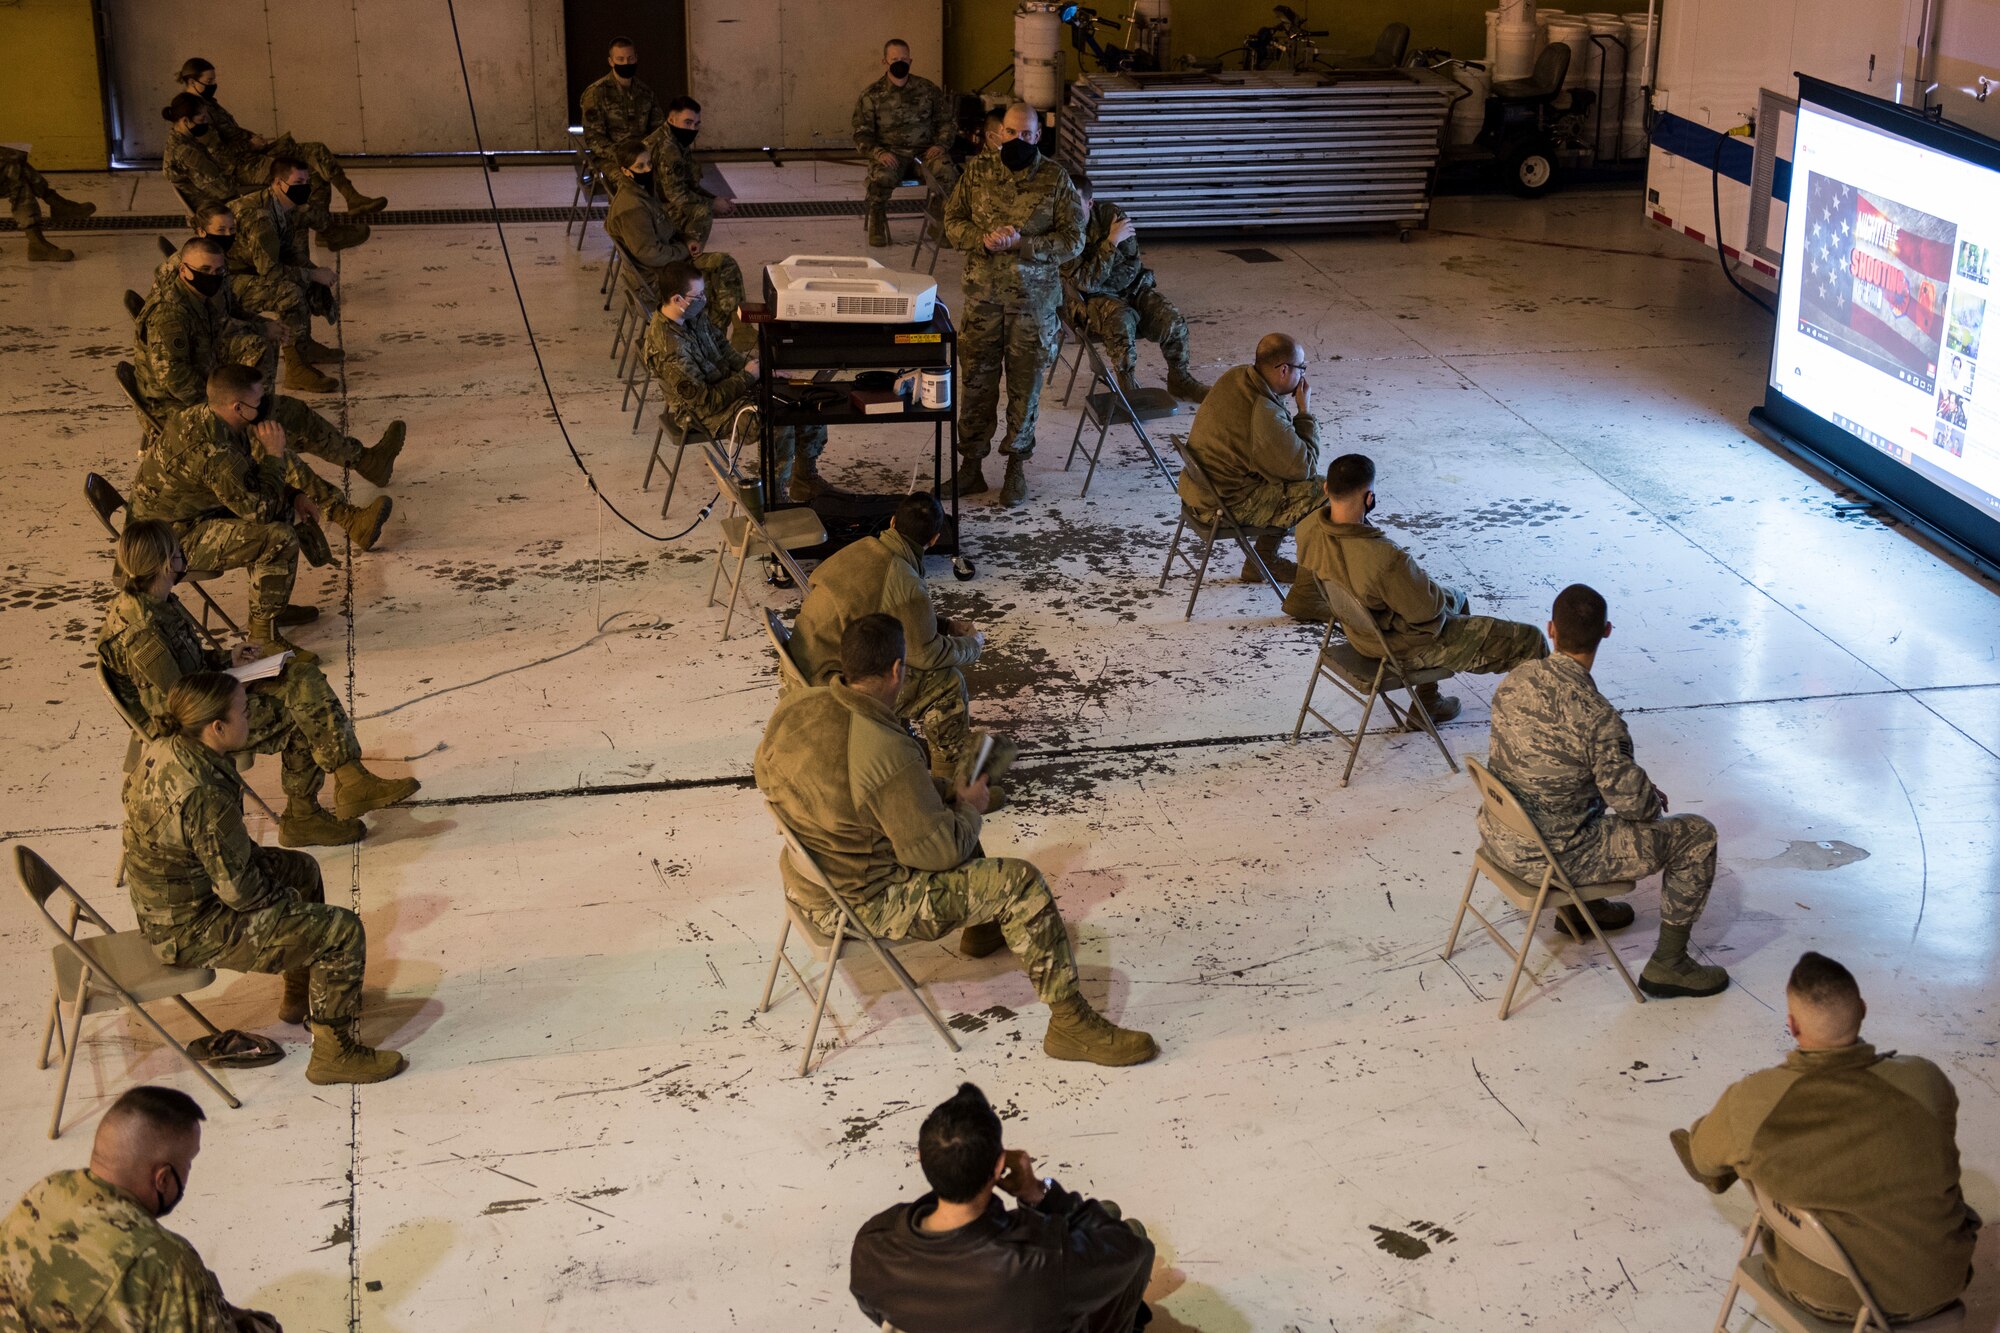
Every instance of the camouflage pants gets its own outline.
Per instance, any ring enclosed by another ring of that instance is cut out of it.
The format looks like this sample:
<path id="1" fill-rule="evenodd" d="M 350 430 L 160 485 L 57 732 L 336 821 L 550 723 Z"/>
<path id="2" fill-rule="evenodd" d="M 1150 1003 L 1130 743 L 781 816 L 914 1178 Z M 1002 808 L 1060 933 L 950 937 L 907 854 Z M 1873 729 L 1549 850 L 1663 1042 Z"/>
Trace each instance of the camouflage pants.
<path id="1" fill-rule="evenodd" d="M 766 503 L 776 503 L 783 500 L 793 474 L 796 459 L 802 456 L 811 470 L 816 471 L 817 462 L 827 443 L 827 429 L 823 426 L 800 427 L 782 426 L 773 432 L 773 459 L 776 475 L 765 489 Z M 702 424 L 727 452 L 733 437 L 746 441 L 742 459 L 746 475 L 757 475 L 760 468 L 758 442 L 761 438 L 761 416 L 753 405 L 744 413 L 745 399 L 703 419 Z"/>
<path id="2" fill-rule="evenodd" d="M 26 153 L 19 150 L 0 146 L 0 195 L 4 195 L 11 205 L 13 219 L 19 228 L 25 229 L 41 225 L 42 215 L 37 200 L 46 196 L 49 192 L 46 178 L 30 164 Z"/>
<path id="3" fill-rule="evenodd" d="M 1125 296 L 1095 295 L 1085 299 L 1083 317 L 1084 326 L 1101 341 L 1113 369 L 1131 373 L 1137 364 L 1137 342 L 1142 339 L 1158 344 L 1170 368 L 1188 369 L 1188 328 L 1179 311 L 1156 289 L 1149 274 L 1143 277 L 1136 292 Z"/>
<path id="4" fill-rule="evenodd" d="M 163 927 L 159 936 L 149 935 L 159 956 L 180 966 L 275 974 L 310 968 L 310 1012 L 312 1021 L 335 1026 L 358 1018 L 365 961 L 365 932 L 359 917 L 349 909 L 326 905 L 318 862 L 308 853 L 260 846 L 255 853 L 259 871 L 279 891 L 272 903 L 243 913 L 221 906 L 186 927 Z"/>
<path id="5" fill-rule="evenodd" d="M 928 146 L 907 154 L 892 147 L 883 150 L 898 154 L 894 166 L 884 164 L 873 154 L 869 155 L 865 187 L 865 216 L 872 221 L 878 217 L 886 218 L 886 205 L 894 191 L 906 181 L 919 180 L 917 165 Z M 930 163 L 930 169 L 942 188 L 948 193 L 955 184 L 958 172 L 948 155 L 941 154 Z"/>
<path id="6" fill-rule="evenodd" d="M 1664 926 L 1691 927 L 1703 910 L 1711 890 L 1717 864 L 1718 844 L 1716 827 L 1706 818 L 1690 814 L 1672 815 L 1646 822 L 1629 821 L 1607 814 L 1588 824 L 1575 841 L 1557 853 L 1558 864 L 1576 885 L 1639 879 L 1664 870 L 1661 894 L 1661 921 Z M 1517 864 L 1511 856 L 1504 863 L 1523 877 L 1538 877 L 1541 872 L 1539 857 Z"/>
<path id="7" fill-rule="evenodd" d="M 1291 528 L 1315 511 L 1325 507 L 1327 501 L 1321 480 L 1279 481 L 1267 479 L 1256 483 L 1229 504 L 1230 512 L 1238 522 L 1247 526 Z"/>
<path id="8" fill-rule="evenodd" d="M 1452 592 L 1453 610 L 1438 636 L 1395 635 L 1389 643 L 1401 665 L 1410 669 L 1446 669 L 1455 673 L 1502 674 L 1525 662 L 1547 657 L 1549 649 L 1542 631 L 1526 623 L 1466 614 L 1469 603 L 1462 593 Z M 1302 576 L 1286 595 L 1282 609 L 1295 619 L 1324 623 L 1331 613 L 1319 591 L 1316 580 Z"/>
<path id="9" fill-rule="evenodd" d="M 222 363 L 257 367 L 264 377 L 264 382 L 268 387 L 277 383 L 278 352 L 276 342 L 266 337 L 245 334 L 227 338 L 221 349 Z"/>
<path id="10" fill-rule="evenodd" d="M 304 285 L 284 276 L 266 276 L 253 272 L 231 273 L 229 280 L 231 294 L 243 309 L 277 319 L 296 339 L 308 336 L 310 327 L 309 316 L 316 311 Z M 267 373 L 267 386 L 277 381 Z M 322 303 L 327 311 L 331 309 L 330 299 Z"/>
<path id="11" fill-rule="evenodd" d="M 1004 367 L 1007 391 L 1006 430 L 999 447 L 1003 456 L 1027 458 L 1033 453 L 1041 387 L 1053 357 L 1057 326 L 1054 309 L 1009 309 L 993 302 L 969 301 L 960 333 L 959 362 L 962 381 L 958 451 L 967 459 L 983 459 L 990 452 L 998 411 L 1001 376 Z"/>
<path id="12" fill-rule="evenodd" d="M 247 568 L 250 580 L 249 608 L 252 619 L 272 617 L 287 604 L 298 574 L 299 546 L 293 526 L 286 522 L 267 523 L 224 516 L 174 523 L 189 569 L 220 571 Z"/>
<path id="13" fill-rule="evenodd" d="M 279 677 L 251 685 L 247 692 L 250 735 L 247 750 L 280 756 L 283 789 L 288 796 L 312 802 L 323 787 L 325 775 L 358 759 L 361 751 L 350 719 L 319 666 L 296 658 L 287 663 Z"/>
<path id="14" fill-rule="evenodd" d="M 275 397 L 271 416 L 285 429 L 287 449 L 311 454 L 341 467 L 350 467 L 362 458 L 365 448 L 358 439 L 345 435 L 329 420 L 301 400 L 280 394 Z"/>
<path id="15" fill-rule="evenodd" d="M 936 670 L 911 669 L 894 706 L 898 717 L 919 723 L 930 750 L 931 772 L 941 775 L 954 775 L 969 758 L 967 752 L 970 746 L 969 694 L 962 671 L 949 667 Z"/>
<path id="16" fill-rule="evenodd" d="M 935 940 L 966 926 L 997 923 L 1009 948 L 1021 962 L 1041 1000 L 1052 1005 L 1077 994 L 1078 980 L 1070 939 L 1044 878 L 1032 864 L 1018 859 L 980 857 L 946 872 L 909 871 L 906 878 L 889 884 L 853 908 L 870 931 L 887 940 Z M 830 935 L 842 918 L 832 906 L 807 913 L 818 928 Z"/>

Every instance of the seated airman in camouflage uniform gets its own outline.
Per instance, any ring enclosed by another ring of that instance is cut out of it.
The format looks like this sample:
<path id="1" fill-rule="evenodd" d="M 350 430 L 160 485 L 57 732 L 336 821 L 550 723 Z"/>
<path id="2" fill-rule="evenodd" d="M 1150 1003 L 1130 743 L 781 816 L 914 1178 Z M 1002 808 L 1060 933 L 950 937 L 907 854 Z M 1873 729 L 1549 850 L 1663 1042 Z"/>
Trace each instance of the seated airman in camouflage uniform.
<path id="1" fill-rule="evenodd" d="M 344 845 L 366 836 L 361 814 L 409 799 L 420 789 L 415 779 L 387 780 L 370 773 L 361 762 L 359 744 L 346 711 L 316 664 L 293 658 L 277 677 L 255 682 L 248 691 L 250 724 L 249 751 L 281 755 L 282 785 L 289 801 L 280 819 L 280 842 L 285 846 Z M 223 670 L 255 659 L 256 649 L 245 644 L 232 654 L 204 647 L 196 623 L 172 592 L 187 563 L 169 525 L 155 520 L 133 520 L 121 532 L 116 556 L 121 588 L 108 609 L 98 640 L 98 657 L 123 701 L 143 720 L 162 714 L 167 694 L 178 680 L 201 670 Z M 328 773 L 335 779 L 334 811 L 323 809 L 318 798 Z M 127 766 L 136 756 L 137 738 Z"/>
<path id="2" fill-rule="evenodd" d="M 340 352 L 313 341 L 309 315 L 332 319 L 337 313 L 338 274 L 313 262 L 300 201 L 308 187 L 307 169 L 296 159 L 274 158 L 266 187 L 238 197 L 229 206 L 237 225 L 228 260 L 232 274 L 254 274 L 267 285 L 288 284 L 298 290 L 298 299 L 284 302 L 277 312 L 293 338 L 282 354 L 287 383 L 326 393 L 338 388 L 337 382 L 315 369 L 312 363 L 339 360 Z"/>
<path id="3" fill-rule="evenodd" d="M 726 447 L 732 438 L 750 442 L 743 455 L 746 465 L 757 457 L 762 428 L 755 401 L 758 363 L 732 348 L 705 316 L 705 280 L 697 269 L 684 263 L 669 266 L 660 276 L 658 290 L 664 304 L 648 325 L 643 346 L 646 364 L 661 387 L 664 405 L 682 424 L 698 423 Z M 825 426 L 779 427 L 774 433 L 775 478 L 766 479 L 765 496 L 772 501 L 783 495 L 802 504 L 827 490 L 817 471 L 817 460 L 827 441 Z"/>
<path id="4" fill-rule="evenodd" d="M 737 208 L 733 199 L 713 193 L 703 182 L 703 166 L 692 156 L 703 115 L 699 101 L 683 95 L 670 102 L 664 122 L 643 137 L 656 171 L 654 184 L 679 234 L 705 245 L 711 234 L 714 217 L 731 215 Z"/>
<path id="5" fill-rule="evenodd" d="M 278 626 L 316 620 L 317 609 L 289 605 L 301 548 L 297 527 L 322 513 L 344 529 L 359 550 L 373 549 L 393 505 L 386 495 L 359 509 L 299 460 L 288 444 L 288 431 L 261 411 L 268 397 L 259 370 L 224 364 L 209 375 L 205 404 L 175 413 L 160 438 L 145 453 L 130 495 L 130 517 L 162 519 L 172 525 L 191 568 L 218 571 L 247 567 L 252 581 L 247 635 L 270 652 L 288 650 L 310 656 L 282 637 Z"/>
<path id="6" fill-rule="evenodd" d="M 105 1113 L 97 1128 L 87 1170 L 60 1170 L 30 1187 L 0 1225 L 0 1329 L 20 1333 L 283 1333 L 277 1320 L 268 1314 L 236 1308 L 224 1298 L 218 1281 L 189 1242 L 159 1223 L 183 1200 L 200 1147 L 204 1113 L 194 1099 L 175 1089 L 146 1085 L 126 1090 Z"/>
<path id="7" fill-rule="evenodd" d="M 96 204 L 69 200 L 54 190 L 43 175 L 30 164 L 27 153 L 0 144 L 0 195 L 8 200 L 16 226 L 26 236 L 28 257 L 31 261 L 66 262 L 74 258 L 73 252 L 48 241 L 43 233 L 40 203 L 48 204 L 51 217 L 58 221 L 78 219 L 96 212 Z"/>
<path id="8" fill-rule="evenodd" d="M 881 248 L 890 244 L 886 206 L 894 190 L 905 180 L 915 178 L 916 162 L 925 162 L 947 192 L 956 182 L 957 171 L 947 154 L 957 133 L 952 102 L 937 84 L 911 72 L 911 51 L 907 41 L 893 39 L 884 44 L 882 62 L 886 72 L 862 92 L 852 116 L 853 138 L 867 165 L 864 206 L 868 245 Z"/>
<path id="9" fill-rule="evenodd" d="M 274 141 L 242 127 L 217 100 L 217 76 L 213 64 L 200 57 L 186 59 L 176 75 L 184 91 L 204 101 L 212 129 L 213 154 L 221 160 L 261 182 L 267 169 L 262 164 L 273 156 L 297 157 L 309 163 L 319 189 L 329 186 L 341 193 L 351 215 L 378 213 L 387 207 L 387 197 L 370 197 L 359 192 L 349 180 L 339 160 L 323 142 L 295 140 L 290 133 L 281 133 Z"/>
<path id="10" fill-rule="evenodd" d="M 266 318 L 277 327 L 272 337 L 277 348 L 293 338 L 292 330 L 309 317 L 304 290 L 286 273 L 267 278 L 252 269 L 241 272 L 226 272 L 225 285 L 231 305 L 247 313 Z M 226 204 L 205 204 L 194 210 L 192 238 L 207 238 L 220 244 L 226 259 L 233 248 L 236 234 L 236 217 Z M 155 271 L 154 289 L 177 278 L 181 254 L 163 237 L 158 239 L 168 255 Z M 309 340 L 301 355 L 309 363 L 340 359 L 340 352 Z M 145 298 L 128 292 L 127 303 L 143 305 Z M 275 364 L 268 369 L 275 383 Z"/>
<path id="11" fill-rule="evenodd" d="M 1556 652 L 1516 668 L 1498 687 L 1492 701 L 1489 771 L 1516 795 L 1571 881 L 1579 886 L 1642 878 L 1663 869 L 1660 938 L 1638 984 L 1654 997 L 1711 996 L 1729 984 L 1725 969 L 1696 963 L 1687 952 L 1692 927 L 1709 898 L 1717 863 L 1717 831 L 1710 821 L 1696 814 L 1668 815 L 1668 800 L 1634 759 L 1632 738 L 1622 718 L 1596 686 L 1591 672 L 1601 643 L 1611 632 L 1605 600 L 1595 590 L 1577 583 L 1557 596 L 1549 628 Z M 1543 860 L 1532 842 L 1514 834 L 1482 813 L 1478 822 L 1484 843 L 1501 864 L 1524 878 L 1540 879 Z M 1601 928 L 1614 929 L 1632 923 L 1635 912 L 1624 903 L 1603 899 L 1587 904 Z M 1558 914 L 1557 929 L 1581 939 L 1589 929 L 1567 908 Z"/>
<path id="12" fill-rule="evenodd" d="M 210 105 L 198 96 L 184 92 L 176 95 L 160 113 L 171 125 L 163 156 L 163 174 L 191 213 L 208 204 L 227 204 L 245 194 L 260 191 L 268 183 L 273 164 L 284 155 L 272 154 L 237 158 L 221 151 L 214 136 Z M 319 232 L 329 249 L 340 250 L 367 241 L 370 228 L 356 217 L 335 221 L 330 213 L 327 186 L 321 181 L 309 183 L 297 204 L 300 226 Z"/>
<path id="13" fill-rule="evenodd" d="M 618 144 L 613 152 L 623 178 L 641 187 L 635 190 L 620 189 L 612 201 L 604 223 L 606 233 L 618 243 L 656 292 L 663 272 L 674 264 L 689 263 L 703 275 L 707 295 L 706 314 L 725 343 L 744 300 L 744 279 L 736 259 L 725 253 L 705 249 L 700 239 L 680 233 L 654 188 L 655 171 L 650 151 L 636 139 Z"/>
<path id="14" fill-rule="evenodd" d="M 970 161 L 945 206 L 944 234 L 949 244 L 966 253 L 964 310 L 960 330 L 961 391 L 958 493 L 975 495 L 988 489 L 981 463 L 992 447 L 1003 367 L 1007 386 L 1006 428 L 999 447 L 1007 462 L 999 500 L 1010 507 L 1026 500 L 1025 461 L 1032 455 L 1041 388 L 1054 353 L 1061 293 L 1060 269 L 1082 249 L 1085 218 L 1081 200 L 1065 169 L 1039 154 L 1040 118 L 1032 108 L 1018 103 L 1004 112 L 997 151 Z"/>
<path id="15" fill-rule="evenodd" d="M 169 690 L 163 710 L 153 721 L 161 736 L 145 743 L 124 787 L 124 864 L 138 928 L 164 963 L 285 976 L 280 1021 L 308 1023 L 313 1039 L 307 1079 L 315 1084 L 370 1083 L 393 1077 L 406 1066 L 401 1054 L 363 1046 L 357 1033 L 365 960 L 365 937 L 361 919 L 351 910 L 325 904 L 319 865 L 309 853 L 260 846 L 250 837 L 242 817 L 243 786 L 230 755 L 250 742 L 249 709 L 245 687 L 228 674 L 204 671 L 184 677 Z"/>
<path id="16" fill-rule="evenodd" d="M 1042 874 L 1027 861 L 985 857 L 979 847 L 981 818 L 988 806 L 988 779 L 956 783 L 947 802 L 926 764 L 923 748 L 896 717 L 894 706 L 906 680 L 903 630 L 894 616 L 876 613 L 855 619 L 841 634 L 841 674 L 826 686 L 792 691 L 775 709 L 755 757 L 756 785 L 811 855 L 835 891 L 873 933 L 890 940 L 934 940 L 962 927 L 961 949 L 980 957 L 1006 944 L 1017 956 L 1051 1014 L 1043 1049 L 1054 1058 L 1117 1065 L 1142 1063 L 1158 1053 L 1150 1035 L 1116 1027 L 1095 1012 L 1080 993 L 1069 935 Z M 831 933 L 841 920 L 839 908 L 781 856 L 780 868 L 786 894 L 821 930 Z"/>
<path id="17" fill-rule="evenodd" d="M 1087 215 L 1083 250 L 1063 271 L 1080 307 L 1072 311 L 1072 322 L 1079 322 L 1102 343 L 1108 362 L 1128 395 L 1136 391 L 1137 341 L 1143 339 L 1158 344 L 1168 365 L 1167 389 L 1176 397 L 1199 404 L 1210 388 L 1193 374 L 1188 351 L 1188 328 L 1179 312 L 1158 289 L 1153 272 L 1142 261 L 1135 225 L 1116 204 L 1095 198 L 1090 181 L 1084 173 L 1072 173 Z"/>
<path id="18" fill-rule="evenodd" d="M 972 757 L 968 691 L 962 669 L 977 661 L 986 640 L 968 621 L 939 621 L 923 578 L 924 554 L 941 536 L 944 515 L 937 498 L 926 491 L 902 499 L 887 531 L 846 545 L 817 565 L 793 628 L 790 651 L 805 678 L 816 686 L 830 683 L 840 672 L 840 642 L 846 626 L 862 616 L 879 612 L 895 617 L 905 631 L 906 679 L 894 706 L 897 717 L 918 722 L 930 749 L 931 772 L 941 777 L 960 773 Z"/>
<path id="19" fill-rule="evenodd" d="M 1234 367 L 1223 374 L 1201 402 L 1185 445 L 1236 520 L 1246 526 L 1293 528 L 1325 503 L 1318 462 L 1319 435 L 1311 404 L 1304 346 L 1288 335 L 1272 333 L 1260 340 L 1253 364 Z M 1297 566 L 1277 553 L 1283 536 L 1260 537 L 1253 548 L 1280 584 L 1289 584 L 1296 578 Z M 1184 472 L 1178 485 L 1181 500 L 1196 512 L 1212 512 L 1218 498 Z M 1246 559 L 1239 577 L 1246 583 L 1262 578 L 1254 561 Z"/>
<path id="20" fill-rule="evenodd" d="M 1324 622 L 1331 613 L 1317 586 L 1319 579 L 1343 588 L 1372 613 L 1376 627 L 1403 668 L 1436 668 L 1480 674 L 1505 673 L 1524 662 L 1546 657 L 1549 649 L 1541 631 L 1526 623 L 1468 614 L 1469 600 L 1463 592 L 1437 585 L 1410 556 L 1366 519 L 1375 506 L 1373 461 L 1353 453 L 1333 460 L 1323 482 L 1328 503 L 1300 522 L 1296 530 L 1299 575 L 1284 601 L 1285 612 L 1300 620 Z M 1441 695 L 1435 683 L 1417 687 L 1431 720 L 1440 724 L 1459 715 L 1459 700 Z"/>
<path id="21" fill-rule="evenodd" d="M 621 178 L 615 158 L 616 145 L 631 140 L 643 140 L 665 122 L 665 117 L 651 88 L 637 77 L 638 53 L 632 40 L 621 36 L 613 39 L 608 52 L 610 72 L 589 85 L 579 96 L 584 142 L 594 168 L 609 193 L 615 193 Z"/>

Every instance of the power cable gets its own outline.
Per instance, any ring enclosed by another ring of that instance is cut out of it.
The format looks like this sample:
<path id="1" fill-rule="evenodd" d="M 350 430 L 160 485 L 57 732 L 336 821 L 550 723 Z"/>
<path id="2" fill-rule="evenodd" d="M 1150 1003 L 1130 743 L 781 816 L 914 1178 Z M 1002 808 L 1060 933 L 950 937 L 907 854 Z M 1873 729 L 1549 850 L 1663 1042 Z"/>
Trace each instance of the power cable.
<path id="1" fill-rule="evenodd" d="M 651 531 L 624 515 L 603 491 L 575 445 L 559 407 L 526 306 L 501 220 L 479 126 L 457 19 L 454 0 L 446 1 L 476 146 L 479 153 L 481 177 L 489 199 L 494 225 L 524 328 L 552 414 L 571 457 L 601 505 L 631 530 L 655 542 L 671 542 L 690 535 L 711 513 L 720 498 L 719 492 L 700 510 L 695 520 L 680 532 L 664 536 Z"/>
<path id="2" fill-rule="evenodd" d="M 1733 287 L 1769 314 L 1775 316 L 1775 309 L 1750 290 L 1736 277 L 1723 250 L 1719 197 L 1719 170 L 1722 151 L 1728 141 L 1729 135 L 1719 135 L 1711 163 L 1712 200 L 1714 219 L 1714 232 L 1718 259 L 1726 278 Z"/>

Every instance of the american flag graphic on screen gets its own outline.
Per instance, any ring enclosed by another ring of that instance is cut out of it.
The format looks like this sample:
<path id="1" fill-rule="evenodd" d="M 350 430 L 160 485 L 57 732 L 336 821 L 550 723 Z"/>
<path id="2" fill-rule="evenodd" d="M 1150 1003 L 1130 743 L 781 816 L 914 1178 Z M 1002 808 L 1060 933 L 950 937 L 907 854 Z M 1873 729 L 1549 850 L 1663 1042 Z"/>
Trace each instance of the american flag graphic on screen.
<path id="1" fill-rule="evenodd" d="M 1810 173 L 1806 197 L 1805 276 L 1800 295 L 1800 330 L 1927 393 L 1934 390 L 1956 231 L 1954 224 L 1818 173 Z"/>

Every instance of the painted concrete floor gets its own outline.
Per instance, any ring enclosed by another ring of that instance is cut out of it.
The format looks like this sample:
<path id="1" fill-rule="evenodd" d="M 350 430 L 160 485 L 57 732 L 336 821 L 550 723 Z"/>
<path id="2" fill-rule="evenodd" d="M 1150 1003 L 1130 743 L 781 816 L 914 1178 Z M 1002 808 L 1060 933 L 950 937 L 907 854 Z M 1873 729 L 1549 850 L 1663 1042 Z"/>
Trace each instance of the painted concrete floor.
<path id="1" fill-rule="evenodd" d="M 903 951 L 964 1035 L 954 1060 L 873 962 L 849 965 L 816 1075 L 794 1078 L 807 1007 L 796 993 L 752 1016 L 779 917 L 774 840 L 747 774 L 775 673 L 750 620 L 726 644 L 704 603 L 713 523 L 666 545 L 632 535 L 596 505 L 556 434 L 491 228 L 395 226 L 341 256 L 348 392 L 323 406 L 370 440 L 394 416 L 411 422 L 385 547 L 301 583 L 329 614 L 303 636 L 351 694 L 370 761 L 425 779 L 419 805 L 376 816 L 366 844 L 321 856 L 332 893 L 362 910 L 370 938 L 368 1034 L 410 1054 L 405 1077 L 355 1094 L 305 1084 L 300 1034 L 272 1026 L 276 980 L 226 975 L 204 1000 L 214 1018 L 284 1040 L 284 1063 L 228 1077 L 245 1106 L 213 1112 L 188 1201 L 175 1218 L 240 1303 L 274 1310 L 288 1329 L 856 1329 L 845 1255 L 863 1218 L 922 1189 L 912 1150 L 922 1110 L 974 1078 L 1046 1169 L 1144 1219 L 1160 1245 L 1152 1296 L 1159 1330 L 1696 1329 L 1712 1324 L 1747 1207 L 1684 1180 L 1665 1141 L 1738 1076 L 1782 1058 L 1783 979 L 1802 948 L 1830 951 L 1862 978 L 1875 1042 L 1935 1058 L 1958 1085 L 1968 1200 L 2000 1216 L 2000 1046 L 1995 1036 L 2000 696 L 1994 589 L 1904 533 L 1833 508 L 1835 492 L 1741 428 L 1760 392 L 1769 330 L 1697 250 L 1645 226 L 1629 197 L 1579 193 L 1543 201 L 1447 200 L 1428 236 L 1263 241 L 1275 264 L 1232 257 L 1241 240 L 1148 246 L 1211 374 L 1275 328 L 1307 337 L 1330 450 L 1375 454 L 1386 523 L 1487 609 L 1540 622 L 1554 590 L 1580 578 L 1607 592 L 1616 628 L 1598 670 L 1662 787 L 1721 826 L 1721 877 L 1696 939 L 1736 980 L 1720 999 L 1632 1005 L 1602 959 L 1543 930 L 1529 1002 L 1496 1024 L 1504 958 L 1488 941 L 1438 960 L 1471 847 L 1473 793 L 1419 737 L 1371 741 L 1347 790 L 1333 741 L 1286 744 L 1314 639 L 1257 589 L 1216 582 L 1183 624 L 1183 591 L 1154 589 L 1175 503 L 1130 447 L 1114 445 L 1087 501 L 1060 467 L 1075 415 L 1050 401 L 1025 509 L 971 508 L 972 584 L 933 574 L 942 602 L 991 628 L 975 712 L 1021 737 L 1023 782 L 985 841 L 1049 872 L 1095 997 L 1162 1040 L 1161 1060 L 1126 1072 L 1055 1064 L 1038 1052 L 1044 1014 L 1007 956 L 966 962 L 940 944 Z M 105 591 L 106 545 L 79 492 L 86 468 L 129 481 L 136 434 L 110 378 L 131 337 L 117 298 L 158 262 L 149 233 L 82 233 L 71 267 L 0 262 L 8 594 L 0 604 L 1 823 L 129 922 L 113 873 L 122 733 L 86 669 Z M 658 529 L 658 492 L 638 488 L 647 443 L 616 410 L 596 231 L 579 257 L 556 226 L 519 226 L 507 238 L 564 420 L 611 500 Z M 41 1137 L 55 1078 L 29 1066 L 46 1001 L 43 944 L 23 908 L 4 914 L 5 1189 L 81 1160 L 107 1099 L 139 1079 L 202 1090 L 132 1023 L 101 1018 L 83 1051 L 62 1141 Z M 788 253 L 853 250 L 858 219 L 724 222 L 716 238 L 750 267 Z M 893 488 L 929 453 L 916 431 L 837 434 L 827 470 L 855 484 Z M 851 198 L 850 167 L 728 168 L 745 198 Z M 484 203 L 470 170 L 361 173 L 405 208 Z M 78 183 L 110 209 L 165 211 L 165 189 L 150 175 Z M 508 169 L 495 179 L 507 205 L 566 201 L 567 172 Z M 1453 747 L 1481 753 L 1492 679 L 1471 678 Z M 1987 1242 L 1968 1329 L 2000 1323 L 2000 1254 Z M 1637 966 L 1656 926 L 1656 885 L 1619 947 Z M 708 490 L 690 486 L 665 527 L 684 528 Z"/>

